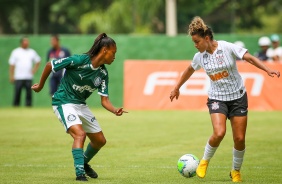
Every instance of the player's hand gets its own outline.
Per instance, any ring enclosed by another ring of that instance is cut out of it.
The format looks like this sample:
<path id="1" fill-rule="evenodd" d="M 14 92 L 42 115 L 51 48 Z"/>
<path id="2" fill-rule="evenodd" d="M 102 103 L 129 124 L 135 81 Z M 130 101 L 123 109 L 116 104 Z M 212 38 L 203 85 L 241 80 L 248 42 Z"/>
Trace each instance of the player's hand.
<path id="1" fill-rule="evenodd" d="M 172 91 L 171 92 L 170 97 L 171 103 L 175 97 L 176 99 L 177 100 L 180 94 L 179 90 L 175 89 Z"/>
<path id="2" fill-rule="evenodd" d="M 123 108 L 120 108 L 116 109 L 114 113 L 116 116 L 120 116 L 124 113 L 128 113 L 128 112 L 123 110 Z"/>
<path id="3" fill-rule="evenodd" d="M 274 77 L 275 74 L 279 79 L 280 75 L 280 72 L 279 71 L 271 70 L 267 72 L 269 76 Z"/>
<path id="4" fill-rule="evenodd" d="M 36 84 L 34 84 L 31 88 L 32 90 L 36 92 L 40 92 L 42 90 L 42 86 L 41 88 L 37 82 Z"/>

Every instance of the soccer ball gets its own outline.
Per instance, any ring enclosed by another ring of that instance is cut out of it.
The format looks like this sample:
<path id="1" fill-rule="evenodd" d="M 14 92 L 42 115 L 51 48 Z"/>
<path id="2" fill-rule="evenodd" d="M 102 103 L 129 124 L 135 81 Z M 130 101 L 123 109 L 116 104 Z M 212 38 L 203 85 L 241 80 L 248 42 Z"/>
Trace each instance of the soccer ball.
<path id="1" fill-rule="evenodd" d="M 177 166 L 179 173 L 183 176 L 188 178 L 192 177 L 196 175 L 196 170 L 199 164 L 199 160 L 195 155 L 191 154 L 186 154 L 182 156 L 181 156 L 178 161 Z"/>

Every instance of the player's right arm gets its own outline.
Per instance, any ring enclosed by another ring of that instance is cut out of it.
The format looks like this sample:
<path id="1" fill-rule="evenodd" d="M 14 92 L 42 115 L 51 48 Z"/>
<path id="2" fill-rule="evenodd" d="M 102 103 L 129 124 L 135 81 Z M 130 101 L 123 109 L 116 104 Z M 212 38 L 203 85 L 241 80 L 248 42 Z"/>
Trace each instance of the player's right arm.
<path id="1" fill-rule="evenodd" d="M 182 85 L 188 80 L 195 71 L 193 67 L 191 66 L 193 65 L 189 65 L 187 69 L 185 70 L 180 79 L 177 83 L 175 87 L 171 92 L 170 97 L 170 98 L 172 102 L 175 97 L 177 100 L 180 94 L 179 90 Z"/>
<path id="2" fill-rule="evenodd" d="M 43 89 L 45 82 L 52 70 L 52 67 L 51 62 L 47 62 L 47 63 L 42 73 L 39 84 L 37 83 L 32 86 L 31 89 L 35 91 L 35 92 L 39 92 Z"/>

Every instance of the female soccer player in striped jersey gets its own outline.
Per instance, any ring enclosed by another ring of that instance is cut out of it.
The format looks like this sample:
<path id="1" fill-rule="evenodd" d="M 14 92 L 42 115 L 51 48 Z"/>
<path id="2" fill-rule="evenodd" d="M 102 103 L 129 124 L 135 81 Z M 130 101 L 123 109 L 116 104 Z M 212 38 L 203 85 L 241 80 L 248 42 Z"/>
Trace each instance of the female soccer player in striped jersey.
<path id="1" fill-rule="evenodd" d="M 96 172 L 92 169 L 88 163 L 106 143 L 106 141 L 101 128 L 98 122 L 86 104 L 86 99 L 97 89 L 98 93 L 101 97 L 101 103 L 104 108 L 118 116 L 121 116 L 125 111 L 121 108 L 114 107 L 110 101 L 108 95 L 108 72 L 104 64 L 110 65 L 115 60 L 115 54 L 117 50 L 115 41 L 104 33 L 101 33 L 95 40 L 91 48 L 87 53 L 80 55 L 75 55 L 65 58 L 59 59 L 55 59 L 47 63 L 42 74 L 39 84 L 33 84 L 32 89 L 36 92 L 40 92 L 44 86 L 46 80 L 51 72 L 51 70 L 55 72 L 65 68 L 66 70 L 59 87 L 52 98 L 52 104 L 54 112 L 64 127 L 67 133 L 71 135 L 73 139 L 72 151 L 76 175 L 76 180 L 83 181 L 87 181 L 85 173 L 92 178 L 97 178 L 98 176 Z M 84 153 L 83 149 L 86 136 L 91 140 Z"/>
<path id="2" fill-rule="evenodd" d="M 199 52 L 195 54 L 190 66 L 186 69 L 170 95 L 171 102 L 175 97 L 177 100 L 180 94 L 179 89 L 191 76 L 196 70 L 203 68 L 204 70 L 210 78 L 210 87 L 208 93 L 208 99 L 207 106 L 208 106 L 213 128 L 213 132 L 206 144 L 203 157 L 196 171 L 198 177 L 203 178 L 205 177 L 207 168 L 210 161 L 224 137 L 226 132 L 226 124 L 227 118 L 230 120 L 233 134 L 234 147 L 233 150 L 233 162 L 230 176 L 233 182 L 242 182 L 240 171 L 245 151 L 245 137 L 247 125 L 248 103 L 246 90 L 241 77 L 237 69 L 236 62 L 236 57 L 243 59 L 256 67 L 264 71 L 271 77 L 280 76 L 280 72 L 269 68 L 263 64 L 260 60 L 250 54 L 246 49 L 231 43 L 224 41 L 214 41 L 212 29 L 208 27 L 200 17 L 195 17 L 192 21 L 189 26 L 188 34 L 191 36 L 194 43 Z"/>

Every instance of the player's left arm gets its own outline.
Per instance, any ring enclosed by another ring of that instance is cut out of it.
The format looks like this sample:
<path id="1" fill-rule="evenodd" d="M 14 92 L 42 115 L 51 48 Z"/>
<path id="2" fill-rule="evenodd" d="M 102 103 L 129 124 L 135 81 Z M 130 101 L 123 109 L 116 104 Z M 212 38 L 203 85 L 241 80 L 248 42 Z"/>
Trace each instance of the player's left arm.
<path id="1" fill-rule="evenodd" d="M 272 77 L 274 77 L 275 74 L 278 77 L 280 77 L 280 72 L 276 70 L 274 70 L 270 68 L 269 68 L 265 65 L 257 58 L 250 54 L 251 53 L 246 52 L 243 57 L 243 59 L 251 64 L 264 71 L 267 72 L 268 75 Z"/>
<path id="2" fill-rule="evenodd" d="M 118 108 L 114 107 L 111 102 L 108 96 L 105 96 L 101 95 L 101 103 L 104 108 L 113 113 L 117 116 L 121 116 L 123 113 L 127 113 L 127 111 L 124 111 L 122 107 Z"/>

